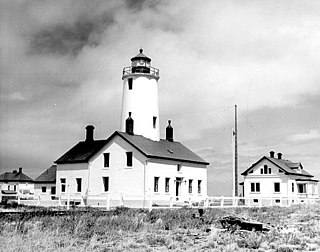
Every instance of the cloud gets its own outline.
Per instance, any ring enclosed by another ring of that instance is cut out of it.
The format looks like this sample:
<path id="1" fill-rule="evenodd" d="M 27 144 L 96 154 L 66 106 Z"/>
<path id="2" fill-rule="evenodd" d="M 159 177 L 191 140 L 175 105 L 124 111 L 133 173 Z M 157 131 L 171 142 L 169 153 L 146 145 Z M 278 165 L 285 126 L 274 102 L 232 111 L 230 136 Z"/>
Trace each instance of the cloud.
<path id="1" fill-rule="evenodd" d="M 210 169 L 229 170 L 231 163 L 231 128 L 233 124 L 234 104 L 239 106 L 239 141 L 242 169 L 272 149 L 285 153 L 289 145 L 303 138 L 313 141 L 319 132 L 305 129 L 314 129 L 320 126 L 317 120 L 320 91 L 319 81 L 320 33 L 319 2 L 279 1 L 256 2 L 248 1 L 155 1 L 81 0 L 45 1 L 2 1 L 0 11 L 1 78 L 0 135 L 4 146 L 11 146 L 10 151 L 15 152 L 16 139 L 21 138 L 21 150 L 28 148 L 27 141 L 34 138 L 44 151 L 53 155 L 35 165 L 45 168 L 74 142 L 83 138 L 84 126 L 90 123 L 96 126 L 97 138 L 106 138 L 110 132 L 118 129 L 120 117 L 122 84 L 121 75 L 122 68 L 130 64 L 130 58 L 138 53 L 138 49 L 142 46 L 145 54 L 152 58 L 152 65 L 160 70 L 159 91 L 161 133 L 163 137 L 168 118 L 172 120 L 176 139 L 197 152 L 211 163 Z M 3 154 L 9 152 L 2 148 L 0 159 L 4 164 L 16 164 L 15 155 Z M 18 158 L 27 162 L 33 153 L 21 153 Z M 298 144 L 293 151 L 299 152 Z M 311 148 L 318 149 L 314 142 Z M 209 176 L 216 176 L 212 171 Z M 222 181 L 228 176 L 221 176 Z M 18 138 L 11 138 L 12 134 Z"/>
<path id="2" fill-rule="evenodd" d="M 307 141 L 320 140 L 320 131 L 315 129 L 311 130 L 309 132 L 296 134 L 289 136 L 287 139 L 292 142 L 303 142 Z"/>
<path id="3" fill-rule="evenodd" d="M 75 56 L 82 50 L 84 46 L 95 47 L 99 45 L 101 41 L 103 34 L 104 29 L 109 25 L 113 24 L 113 17 L 106 14 L 98 17 L 92 20 L 85 20 L 81 18 L 71 25 L 62 24 L 58 24 L 51 27 L 46 28 L 39 31 L 33 35 L 31 43 L 31 49 L 33 53 L 56 53 L 62 55 L 70 55 Z"/>

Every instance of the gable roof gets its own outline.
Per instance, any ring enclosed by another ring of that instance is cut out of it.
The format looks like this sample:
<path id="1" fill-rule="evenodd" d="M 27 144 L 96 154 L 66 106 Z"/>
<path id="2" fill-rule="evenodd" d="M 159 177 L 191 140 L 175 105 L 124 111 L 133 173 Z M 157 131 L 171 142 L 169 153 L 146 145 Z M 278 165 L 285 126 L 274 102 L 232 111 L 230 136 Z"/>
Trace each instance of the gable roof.
<path id="1" fill-rule="evenodd" d="M 178 161 L 183 161 L 208 165 L 209 163 L 204 160 L 192 151 L 179 142 L 172 142 L 167 140 L 161 139 L 158 141 L 154 141 L 144 137 L 140 135 L 130 135 L 126 133 L 122 132 L 115 132 L 120 136 L 126 141 L 137 149 L 143 154 L 149 158 L 153 158 L 166 159 Z"/>
<path id="2" fill-rule="evenodd" d="M 50 167 L 40 175 L 33 181 L 36 183 L 55 183 L 56 181 L 56 165 L 53 165 Z"/>
<path id="3" fill-rule="evenodd" d="M 94 140 L 92 141 L 84 141 L 80 142 L 73 147 L 57 160 L 53 163 L 59 164 L 68 163 L 80 163 L 87 162 L 100 150 L 107 144 L 108 140 Z"/>
<path id="4" fill-rule="evenodd" d="M 289 160 L 273 158 L 265 156 L 263 156 L 263 157 L 253 164 L 247 169 L 243 172 L 242 171 L 241 175 L 247 175 L 248 171 L 253 167 L 263 160 L 268 160 L 279 168 L 287 174 L 292 175 L 302 176 L 311 177 L 315 177 L 304 170 L 302 168 L 299 173 L 297 170 L 297 168 L 302 167 L 301 163 L 295 163 Z"/>
<path id="5" fill-rule="evenodd" d="M 171 142 L 167 140 L 154 141 L 144 137 L 140 135 L 130 135 L 123 132 L 116 131 L 106 140 L 96 140 L 89 142 L 84 141 L 79 143 L 72 148 L 56 161 L 54 162 L 58 164 L 69 163 L 75 163 L 88 162 L 96 154 L 108 143 L 115 137 L 120 137 L 128 143 L 135 148 L 141 153 L 148 158 L 155 158 L 195 163 L 208 165 L 209 163 L 205 161 L 200 157 L 189 149 L 179 142 Z"/>
<path id="6" fill-rule="evenodd" d="M 33 179 L 26 175 L 21 171 L 17 171 L 13 172 L 6 172 L 0 175 L 0 182 L 33 182 Z"/>

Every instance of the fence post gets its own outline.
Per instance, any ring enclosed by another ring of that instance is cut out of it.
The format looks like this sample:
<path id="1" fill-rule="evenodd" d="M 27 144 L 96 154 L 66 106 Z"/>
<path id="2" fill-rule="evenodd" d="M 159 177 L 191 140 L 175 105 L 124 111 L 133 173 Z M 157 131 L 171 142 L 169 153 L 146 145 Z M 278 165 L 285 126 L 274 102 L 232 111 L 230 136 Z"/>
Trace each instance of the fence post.
<path id="1" fill-rule="evenodd" d="M 70 199 L 69 195 L 70 197 L 69 192 L 69 183 L 67 186 L 67 191 L 68 189 L 67 194 L 67 210 L 71 209 L 70 208 Z"/>
<path id="2" fill-rule="evenodd" d="M 248 207 L 251 207 L 251 198 L 248 198 Z"/>
<path id="3" fill-rule="evenodd" d="M 38 197 L 37 202 L 37 206 L 40 206 L 40 195 L 38 195 L 37 199 Z"/>
<path id="4" fill-rule="evenodd" d="M 209 204 L 209 198 L 207 197 L 204 203 L 204 207 L 207 208 L 208 208 Z"/>
<path id="5" fill-rule="evenodd" d="M 81 197 L 81 201 L 80 206 L 85 206 L 84 200 L 84 196 L 82 194 Z"/>
<path id="6" fill-rule="evenodd" d="M 221 202 L 220 206 L 223 207 L 224 205 L 224 196 L 221 196 Z"/>
<path id="7" fill-rule="evenodd" d="M 124 206 L 124 202 L 123 195 L 124 194 L 120 193 L 120 206 L 123 207 Z"/>
<path id="8" fill-rule="evenodd" d="M 189 198 L 189 207 L 192 207 L 192 200 L 193 199 Z"/>
<path id="9" fill-rule="evenodd" d="M 61 195 L 59 195 L 58 198 L 58 203 L 60 207 L 62 206 L 61 197 Z"/>
<path id="10" fill-rule="evenodd" d="M 21 202 L 21 195 L 19 194 L 17 195 L 18 199 L 18 203 L 20 206 Z"/>
<path id="11" fill-rule="evenodd" d="M 238 206 L 238 202 L 239 198 L 238 196 L 235 196 L 234 202 L 234 206 L 237 207 Z"/>
<path id="12" fill-rule="evenodd" d="M 152 209 L 152 195 L 149 195 L 149 211 L 153 210 Z"/>
<path id="13" fill-rule="evenodd" d="M 174 207 L 173 206 L 173 197 L 171 197 L 170 200 L 170 208 Z"/>
<path id="14" fill-rule="evenodd" d="M 110 194 L 108 194 L 107 197 L 107 204 L 106 208 L 109 212 L 110 209 L 110 207 L 111 199 Z"/>

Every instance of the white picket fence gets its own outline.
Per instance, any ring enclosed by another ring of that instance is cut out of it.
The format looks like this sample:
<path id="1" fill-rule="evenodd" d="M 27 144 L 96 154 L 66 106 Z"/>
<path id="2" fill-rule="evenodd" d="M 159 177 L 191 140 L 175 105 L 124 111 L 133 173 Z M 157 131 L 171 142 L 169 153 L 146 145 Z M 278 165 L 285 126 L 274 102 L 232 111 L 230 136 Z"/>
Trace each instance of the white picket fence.
<path id="1" fill-rule="evenodd" d="M 91 207 L 103 208 L 107 210 L 120 206 L 135 208 L 145 208 L 150 210 L 156 208 L 179 208 L 183 207 L 200 208 L 213 208 L 248 207 L 290 206 L 297 204 L 305 204 L 309 205 L 320 204 L 320 198 L 310 198 L 272 197 L 249 198 L 247 197 L 217 197 L 195 198 L 162 197 L 153 195 L 148 195 L 144 197 L 138 196 L 132 196 L 119 194 L 115 195 L 92 195 L 88 196 L 74 195 L 65 196 L 55 195 L 46 196 L 46 197 L 41 196 L 16 194 L 17 195 L 10 195 L 10 201 L 14 201 L 20 204 L 32 206 L 59 207 L 64 207 L 68 209 L 75 206 L 80 207 L 90 206 Z M 2 197 L 9 197 L 5 194 L 0 195 L 0 201 Z"/>

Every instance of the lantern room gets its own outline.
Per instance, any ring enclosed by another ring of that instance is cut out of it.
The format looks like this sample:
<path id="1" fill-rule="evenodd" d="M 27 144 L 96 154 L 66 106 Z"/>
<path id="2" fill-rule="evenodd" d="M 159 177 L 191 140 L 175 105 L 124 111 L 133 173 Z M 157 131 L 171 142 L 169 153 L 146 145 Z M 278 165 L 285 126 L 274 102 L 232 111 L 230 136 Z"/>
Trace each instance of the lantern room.
<path id="1" fill-rule="evenodd" d="M 143 74 L 150 75 L 159 79 L 159 70 L 153 67 L 151 67 L 151 59 L 144 54 L 143 55 L 143 50 L 142 47 L 139 51 L 140 53 L 131 59 L 131 66 L 129 67 L 125 67 L 123 70 L 123 75 L 122 79 L 123 79 L 129 75 L 136 74 Z"/>

